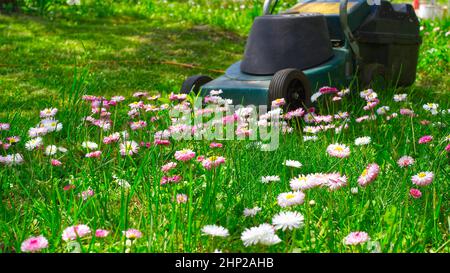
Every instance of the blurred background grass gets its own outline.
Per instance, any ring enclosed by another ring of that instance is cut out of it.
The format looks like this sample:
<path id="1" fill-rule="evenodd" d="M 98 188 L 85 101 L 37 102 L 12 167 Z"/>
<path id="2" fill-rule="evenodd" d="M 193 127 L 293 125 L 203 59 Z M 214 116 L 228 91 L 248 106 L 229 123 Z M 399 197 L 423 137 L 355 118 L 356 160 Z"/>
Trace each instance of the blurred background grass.
<path id="1" fill-rule="evenodd" d="M 183 1 L 151 0 L 137 1 L 123 0 L 81 1 L 81 5 L 73 6 L 67 5 L 66 1 L 25 0 L 20 2 L 20 13 L 4 11 L 0 18 L 0 108 L 0 117 L 10 110 L 19 109 L 24 113 L 42 105 L 50 105 L 64 91 L 71 88 L 76 67 L 79 71 L 85 70 L 88 74 L 83 88 L 85 93 L 106 95 L 115 94 L 129 94 L 137 90 L 148 90 L 154 92 L 177 92 L 184 78 L 197 73 L 217 76 L 231 64 L 241 58 L 244 48 L 247 34 L 255 17 L 260 15 L 263 1 L 247 0 L 220 1 L 216 0 L 197 0 Z M 448 18 L 434 21 L 421 20 L 423 41 L 419 60 L 417 81 L 410 89 L 426 98 L 448 99 L 449 77 L 449 22 Z M 297 1 L 281 1 L 280 9 L 286 9 Z"/>

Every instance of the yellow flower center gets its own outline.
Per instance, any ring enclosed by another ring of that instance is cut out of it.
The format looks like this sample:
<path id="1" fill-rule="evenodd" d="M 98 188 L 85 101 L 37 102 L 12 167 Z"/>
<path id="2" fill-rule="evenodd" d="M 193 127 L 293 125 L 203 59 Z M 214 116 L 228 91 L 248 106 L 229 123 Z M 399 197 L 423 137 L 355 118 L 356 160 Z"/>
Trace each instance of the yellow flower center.
<path id="1" fill-rule="evenodd" d="M 422 172 L 418 174 L 418 177 L 422 178 L 426 177 L 426 173 Z"/>
<path id="2" fill-rule="evenodd" d="M 295 197 L 295 195 L 291 193 L 290 193 L 286 195 L 286 199 L 291 199 Z"/>
<path id="3" fill-rule="evenodd" d="M 362 173 L 361 175 L 364 176 L 366 176 L 368 171 L 367 170 L 366 168 Z"/>
<path id="4" fill-rule="evenodd" d="M 337 146 L 336 148 L 335 146 L 335 151 L 342 152 L 344 150 L 341 146 Z"/>

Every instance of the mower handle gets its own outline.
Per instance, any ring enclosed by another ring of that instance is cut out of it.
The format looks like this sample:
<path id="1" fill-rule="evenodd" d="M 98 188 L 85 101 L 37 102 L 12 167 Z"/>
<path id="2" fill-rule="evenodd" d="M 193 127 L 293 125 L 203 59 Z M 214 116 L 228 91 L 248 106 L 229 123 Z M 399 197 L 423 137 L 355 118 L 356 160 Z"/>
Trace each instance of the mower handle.
<path id="1" fill-rule="evenodd" d="M 348 0 L 340 0 L 339 18 L 340 18 L 341 27 L 343 31 L 345 37 L 357 59 L 360 59 L 360 56 L 359 47 L 356 41 L 348 24 L 348 14 L 347 12 Z"/>
<path id="2" fill-rule="evenodd" d="M 265 0 L 263 6 L 263 15 L 267 15 L 270 14 L 270 8 L 272 0 Z"/>

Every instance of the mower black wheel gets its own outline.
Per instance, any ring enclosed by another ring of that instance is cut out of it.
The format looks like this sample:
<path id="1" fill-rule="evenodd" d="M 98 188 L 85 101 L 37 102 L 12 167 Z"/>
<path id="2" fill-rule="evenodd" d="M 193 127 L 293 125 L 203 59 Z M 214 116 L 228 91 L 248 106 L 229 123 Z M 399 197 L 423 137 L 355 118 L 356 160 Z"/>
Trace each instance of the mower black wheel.
<path id="1" fill-rule="evenodd" d="M 188 78 L 184 81 L 180 90 L 180 93 L 187 94 L 191 93 L 189 92 L 194 92 L 195 94 L 199 92 L 201 86 L 213 80 L 212 79 L 212 78 L 208 76 L 204 75 L 196 75 Z"/>
<path id="2" fill-rule="evenodd" d="M 278 71 L 273 77 L 270 83 L 269 87 L 268 102 L 268 106 L 271 107 L 272 101 L 277 99 L 284 98 L 286 103 L 284 107 L 285 111 L 289 111 L 297 109 L 301 107 L 308 108 L 311 104 L 311 89 L 309 81 L 303 72 L 297 69 L 288 68 Z"/>

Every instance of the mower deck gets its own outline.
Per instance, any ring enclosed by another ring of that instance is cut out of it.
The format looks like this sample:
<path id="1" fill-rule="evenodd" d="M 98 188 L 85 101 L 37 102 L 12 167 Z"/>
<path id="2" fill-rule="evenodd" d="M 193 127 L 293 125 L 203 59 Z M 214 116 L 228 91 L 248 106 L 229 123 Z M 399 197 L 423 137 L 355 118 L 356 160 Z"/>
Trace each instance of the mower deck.
<path id="1" fill-rule="evenodd" d="M 267 105 L 268 101 L 268 93 L 269 85 L 273 75 L 252 75 L 241 72 L 240 65 L 241 62 L 236 62 L 227 69 L 224 75 L 202 86 L 201 91 L 201 96 L 207 96 L 211 90 L 223 90 L 221 97 L 233 100 L 233 104 L 251 105 Z M 337 86 L 346 85 L 351 81 L 353 73 L 352 69 L 353 65 L 348 49 L 343 48 L 333 48 L 334 56 L 324 63 L 318 66 L 303 70 L 303 72 L 307 77 L 311 84 L 312 90 L 316 90 L 322 86 Z"/>

